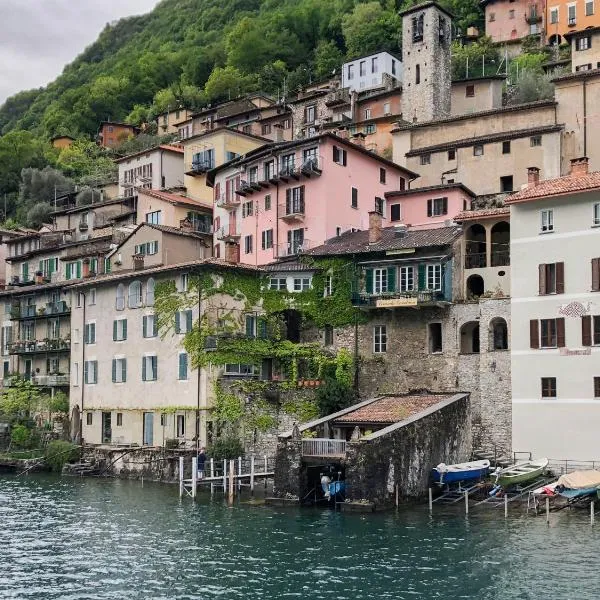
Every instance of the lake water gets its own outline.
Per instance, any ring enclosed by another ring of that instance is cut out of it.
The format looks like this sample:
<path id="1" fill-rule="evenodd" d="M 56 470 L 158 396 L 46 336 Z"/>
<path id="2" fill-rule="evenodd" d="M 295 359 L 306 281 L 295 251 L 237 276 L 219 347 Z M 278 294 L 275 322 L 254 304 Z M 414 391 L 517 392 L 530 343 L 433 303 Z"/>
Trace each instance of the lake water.
<path id="1" fill-rule="evenodd" d="M 437 509 L 431 518 L 426 508 L 404 508 L 397 513 L 358 515 L 308 509 L 274 509 L 246 504 L 227 507 L 219 496 L 200 495 L 195 505 L 190 498 L 180 501 L 176 486 L 113 480 L 59 478 L 48 476 L 0 476 L 0 598 L 5 599 L 251 599 L 305 598 L 310 599 L 388 599 L 440 598 L 523 599 L 560 598 L 564 600 L 600 599 L 600 523 L 592 530 L 588 514 L 577 511 L 552 514 L 550 528 L 542 517 L 526 517 L 519 512 L 505 522 L 502 510 L 473 509 L 467 519 L 459 510 Z"/>

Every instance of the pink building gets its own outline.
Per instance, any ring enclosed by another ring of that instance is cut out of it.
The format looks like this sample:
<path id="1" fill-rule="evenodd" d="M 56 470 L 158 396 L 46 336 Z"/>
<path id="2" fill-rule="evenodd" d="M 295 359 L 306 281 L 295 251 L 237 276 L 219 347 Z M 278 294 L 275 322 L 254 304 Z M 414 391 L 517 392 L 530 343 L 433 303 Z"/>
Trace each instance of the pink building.
<path id="1" fill-rule="evenodd" d="M 231 250 L 239 248 L 239 262 L 255 265 L 264 265 L 277 259 L 296 255 L 348 230 L 368 228 L 370 211 L 376 210 L 385 215 L 385 193 L 394 190 L 405 190 L 416 174 L 353 143 L 329 133 L 324 133 L 307 139 L 264 146 L 209 172 L 206 184 L 214 186 L 214 256 L 231 259 Z"/>
<path id="2" fill-rule="evenodd" d="M 543 29 L 543 18 L 545 10 L 545 0 L 483 0 L 482 4 L 485 6 L 485 33 L 495 42 L 507 42 L 516 41 L 526 36 L 540 33 Z"/>
<path id="3" fill-rule="evenodd" d="M 432 227 L 437 227 L 452 219 L 460 213 L 471 209 L 471 202 L 475 195 L 470 189 L 460 183 L 450 183 L 439 185 L 431 186 L 410 190 L 385 192 L 386 205 L 384 214 L 390 224 L 404 224 L 416 229 L 424 229 Z"/>

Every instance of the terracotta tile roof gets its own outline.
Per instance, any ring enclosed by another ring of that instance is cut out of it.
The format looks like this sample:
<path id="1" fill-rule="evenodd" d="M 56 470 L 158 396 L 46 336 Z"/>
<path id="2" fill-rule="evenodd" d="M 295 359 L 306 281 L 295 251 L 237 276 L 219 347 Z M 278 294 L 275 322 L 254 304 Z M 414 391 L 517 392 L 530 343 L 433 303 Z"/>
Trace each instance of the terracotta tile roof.
<path id="1" fill-rule="evenodd" d="M 202 238 L 203 236 L 210 235 L 206 233 L 188 230 L 183 229 L 171 226 L 146 223 L 141 224 L 156 230 L 170 234 L 175 235 L 186 237 Z"/>
<path id="2" fill-rule="evenodd" d="M 183 154 L 184 153 L 184 149 L 181 145 L 171 144 L 162 144 L 158 147 L 164 150 L 170 151 Z"/>
<path id="3" fill-rule="evenodd" d="M 433 191 L 440 191 L 446 189 L 461 189 L 474 198 L 476 194 L 462 183 L 458 182 L 456 183 L 450 183 L 419 187 L 412 188 L 407 190 L 402 190 L 385 192 L 384 195 L 387 198 L 406 196 Z"/>
<path id="4" fill-rule="evenodd" d="M 368 230 L 356 232 L 348 232 L 328 240 L 322 245 L 307 251 L 307 255 L 319 256 L 332 255 L 368 253 L 394 250 L 446 246 L 450 245 L 461 235 L 462 229 L 456 226 L 417 230 L 413 229 L 407 229 L 404 235 L 399 235 L 396 227 L 390 227 L 382 229 L 382 236 L 380 241 L 374 244 L 369 244 L 369 234 Z"/>
<path id="5" fill-rule="evenodd" d="M 444 400 L 450 399 L 451 395 L 416 394 L 415 395 L 384 397 L 371 403 L 361 407 L 354 411 L 349 412 L 334 419 L 334 423 L 339 424 L 380 424 L 384 425 L 391 424 L 402 421 Z"/>
<path id="6" fill-rule="evenodd" d="M 158 150 L 163 150 L 183 154 L 184 151 L 182 146 L 171 144 L 162 144 L 152 147 L 133 153 L 120 157 L 114 160 L 115 163 L 119 163 L 141 155 L 148 154 L 154 152 Z"/>
<path id="7" fill-rule="evenodd" d="M 460 222 L 491 217 L 510 216 L 510 207 L 498 207 L 496 208 L 492 208 L 469 211 L 464 211 L 454 217 L 455 222 Z"/>
<path id="8" fill-rule="evenodd" d="M 274 262 L 269 264 L 263 265 L 263 269 L 269 272 L 287 272 L 314 271 L 315 269 L 314 267 L 296 260 L 287 261 L 283 260 L 282 261 Z"/>
<path id="9" fill-rule="evenodd" d="M 506 198 L 506 204 L 511 204 L 574 193 L 580 193 L 600 189 L 600 171 L 596 171 L 585 175 L 568 176 L 542 181 L 536 186 L 526 188 Z"/>
<path id="10" fill-rule="evenodd" d="M 142 194 L 166 201 L 172 204 L 176 204 L 196 207 L 197 208 L 203 208 L 212 209 L 212 204 L 200 201 L 184 196 L 170 192 L 159 190 L 144 188 L 137 188 L 138 194 Z"/>

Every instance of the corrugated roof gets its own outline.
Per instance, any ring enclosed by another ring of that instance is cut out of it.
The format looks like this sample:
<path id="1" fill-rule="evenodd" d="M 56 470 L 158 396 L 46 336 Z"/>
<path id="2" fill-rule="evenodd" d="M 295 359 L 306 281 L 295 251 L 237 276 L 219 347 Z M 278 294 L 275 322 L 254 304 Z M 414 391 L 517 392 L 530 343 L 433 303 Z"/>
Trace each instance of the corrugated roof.
<path id="1" fill-rule="evenodd" d="M 510 207 L 498 207 L 496 208 L 492 208 L 468 211 L 464 211 L 455 216 L 454 219 L 457 222 L 480 219 L 490 217 L 510 216 Z"/>
<path id="2" fill-rule="evenodd" d="M 594 172 L 582 175 L 570 175 L 558 178 L 542 181 L 538 184 L 534 186 L 526 188 L 510 196 L 506 200 L 506 204 L 511 204 L 534 200 L 567 194 L 585 192 L 600 189 L 600 172 Z"/>
<path id="3" fill-rule="evenodd" d="M 455 226 L 427 229 L 407 229 L 403 235 L 399 235 L 396 227 L 382 228 L 380 241 L 374 244 L 369 244 L 369 231 L 365 230 L 357 232 L 346 232 L 339 236 L 326 241 L 325 244 L 308 251 L 306 254 L 316 256 L 367 253 L 406 249 L 446 246 L 451 245 L 462 234 L 462 228 Z"/>
<path id="4" fill-rule="evenodd" d="M 452 397 L 451 395 L 415 394 L 415 395 L 384 397 L 338 417 L 334 419 L 333 423 L 350 425 L 357 424 L 379 424 L 386 425 L 402 421 L 436 404 Z"/>

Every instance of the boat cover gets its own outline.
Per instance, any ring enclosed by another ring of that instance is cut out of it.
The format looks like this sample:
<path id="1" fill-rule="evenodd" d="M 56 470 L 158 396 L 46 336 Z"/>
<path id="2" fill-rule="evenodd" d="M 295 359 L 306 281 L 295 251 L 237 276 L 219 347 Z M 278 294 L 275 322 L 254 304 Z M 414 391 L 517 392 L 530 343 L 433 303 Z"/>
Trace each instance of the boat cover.
<path id="1" fill-rule="evenodd" d="M 570 473 L 562 475 L 558 480 L 557 485 L 569 489 L 577 489 L 594 488 L 600 486 L 600 472 L 595 470 L 582 470 L 578 471 L 574 471 Z"/>

